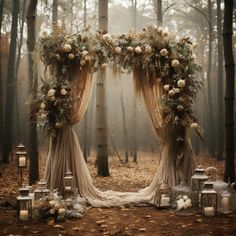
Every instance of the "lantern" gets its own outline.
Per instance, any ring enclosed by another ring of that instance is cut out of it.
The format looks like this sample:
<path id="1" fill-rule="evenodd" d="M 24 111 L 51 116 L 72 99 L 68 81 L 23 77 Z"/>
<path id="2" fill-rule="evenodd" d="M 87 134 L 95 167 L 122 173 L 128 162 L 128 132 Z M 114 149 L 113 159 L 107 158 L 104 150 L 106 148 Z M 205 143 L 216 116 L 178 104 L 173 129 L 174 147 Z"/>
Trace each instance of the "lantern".
<path id="1" fill-rule="evenodd" d="M 68 196 L 69 195 L 71 196 L 73 194 L 74 190 L 74 178 L 71 171 L 66 171 L 64 178 L 64 194 Z"/>
<path id="2" fill-rule="evenodd" d="M 46 181 L 41 180 L 41 181 L 38 182 L 38 187 L 34 192 L 34 200 L 36 201 L 40 199 L 41 198 L 49 196 L 50 192 L 46 187 Z"/>
<path id="3" fill-rule="evenodd" d="M 205 174 L 205 170 L 202 166 L 198 166 L 194 171 L 194 175 L 191 178 L 191 188 L 193 196 L 193 203 L 194 207 L 195 207 L 199 208 L 200 200 L 201 190 L 202 192 L 204 182 L 208 180 L 208 176 Z"/>
<path id="4" fill-rule="evenodd" d="M 220 197 L 220 212 L 224 214 L 228 214 L 232 212 L 231 207 L 232 209 L 232 197 L 231 193 L 226 190 L 227 191 L 223 191 Z"/>
<path id="5" fill-rule="evenodd" d="M 27 154 L 25 146 L 21 143 L 17 146 L 17 151 L 16 151 L 18 166 L 19 169 L 24 168 L 28 167 L 27 166 Z"/>
<path id="6" fill-rule="evenodd" d="M 32 219 L 32 200 L 29 196 L 29 189 L 27 188 L 20 188 L 19 190 L 20 194 L 17 198 L 17 216 L 18 220 L 23 221 L 27 221 Z"/>
<path id="7" fill-rule="evenodd" d="M 205 182 L 204 184 L 204 188 L 201 192 L 201 211 L 203 215 L 208 216 L 213 216 L 216 214 L 217 210 L 217 193 L 213 188 L 213 183 L 211 182 Z"/>
<path id="8" fill-rule="evenodd" d="M 155 201 L 155 206 L 156 204 L 157 208 L 163 209 L 165 208 L 169 208 L 171 205 L 171 188 L 165 183 L 161 183 L 159 191 L 158 191 L 154 201 Z"/>

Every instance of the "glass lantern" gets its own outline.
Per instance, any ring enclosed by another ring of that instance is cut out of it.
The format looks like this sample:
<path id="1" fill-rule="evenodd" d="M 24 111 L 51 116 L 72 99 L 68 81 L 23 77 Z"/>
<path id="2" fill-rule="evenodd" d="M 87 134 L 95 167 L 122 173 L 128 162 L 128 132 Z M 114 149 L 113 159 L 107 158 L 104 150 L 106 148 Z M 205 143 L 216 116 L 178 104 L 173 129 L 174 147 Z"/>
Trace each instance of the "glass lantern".
<path id="1" fill-rule="evenodd" d="M 26 148 L 21 142 L 17 147 L 16 156 L 17 154 L 17 164 L 19 165 L 17 165 L 19 169 L 24 168 L 28 167 L 27 166 L 27 155 Z"/>
<path id="2" fill-rule="evenodd" d="M 20 188 L 19 190 L 20 194 L 21 195 L 17 196 L 17 219 L 20 221 L 28 221 L 32 219 L 32 200 L 29 196 L 29 189 L 27 188 Z"/>
<path id="3" fill-rule="evenodd" d="M 50 191 L 46 188 L 46 181 L 41 180 L 41 181 L 38 182 L 38 187 L 34 192 L 34 200 L 36 201 L 44 197 L 46 197 L 50 195 Z"/>
<path id="4" fill-rule="evenodd" d="M 205 174 L 205 170 L 202 166 L 198 166 L 194 171 L 194 175 L 191 178 L 191 187 L 193 202 L 193 206 L 197 208 L 199 208 L 200 202 L 201 192 L 203 189 L 203 184 L 208 180 L 208 176 Z"/>
<path id="5" fill-rule="evenodd" d="M 220 202 L 221 202 L 220 208 L 220 212 L 224 214 L 228 214 L 232 212 L 231 208 L 232 204 L 232 197 L 231 193 L 226 190 L 227 191 L 223 191 L 220 197 L 221 198 Z"/>
<path id="6" fill-rule="evenodd" d="M 184 211 L 187 209 L 192 208 L 192 193 L 189 186 L 185 185 L 185 184 L 183 181 L 179 184 L 181 185 L 174 186 L 172 189 L 172 206 L 178 211 Z"/>
<path id="7" fill-rule="evenodd" d="M 66 171 L 64 178 L 64 194 L 67 196 L 73 196 L 74 190 L 74 176 L 73 176 L 71 171 Z"/>
<path id="8" fill-rule="evenodd" d="M 171 188 L 165 183 L 161 183 L 159 191 L 157 193 L 154 201 L 156 206 L 158 206 L 156 207 L 162 209 L 169 208 L 171 205 Z"/>
<path id="9" fill-rule="evenodd" d="M 213 188 L 213 183 L 211 182 L 205 182 L 204 184 L 204 188 L 201 192 L 201 211 L 203 215 L 208 216 L 213 216 L 216 214 L 217 210 L 217 193 Z"/>

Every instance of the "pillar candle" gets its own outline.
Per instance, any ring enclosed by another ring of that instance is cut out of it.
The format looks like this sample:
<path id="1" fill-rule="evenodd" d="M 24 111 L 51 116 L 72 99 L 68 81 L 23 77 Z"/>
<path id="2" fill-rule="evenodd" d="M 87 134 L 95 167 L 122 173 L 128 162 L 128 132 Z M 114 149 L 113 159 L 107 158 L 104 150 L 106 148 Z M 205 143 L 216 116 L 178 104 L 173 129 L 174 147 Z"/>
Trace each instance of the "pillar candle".
<path id="1" fill-rule="evenodd" d="M 23 221 L 29 220 L 28 219 L 28 210 L 20 210 L 19 219 Z"/>
<path id="2" fill-rule="evenodd" d="M 204 211 L 205 216 L 214 216 L 215 213 L 214 208 L 215 207 L 206 207 L 205 206 Z"/>
<path id="3" fill-rule="evenodd" d="M 26 157 L 24 156 L 20 156 L 19 159 L 19 166 L 22 167 L 26 166 Z"/>

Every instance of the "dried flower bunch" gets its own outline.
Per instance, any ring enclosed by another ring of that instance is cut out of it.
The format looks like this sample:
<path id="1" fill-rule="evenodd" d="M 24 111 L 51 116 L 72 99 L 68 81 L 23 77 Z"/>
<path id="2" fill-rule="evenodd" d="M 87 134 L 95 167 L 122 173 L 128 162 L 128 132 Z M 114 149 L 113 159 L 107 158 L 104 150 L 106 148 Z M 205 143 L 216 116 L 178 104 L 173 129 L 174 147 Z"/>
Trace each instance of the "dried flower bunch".
<path id="1" fill-rule="evenodd" d="M 163 95 L 160 101 L 163 120 L 163 127 L 172 126 L 180 126 L 185 127 L 190 126 L 201 137 L 201 129 L 193 115 L 192 108 L 193 99 L 196 94 L 203 84 L 200 79 L 194 74 L 201 69 L 195 62 L 192 53 L 192 44 L 188 38 L 184 38 L 177 42 L 171 38 L 169 33 L 160 27 L 150 26 L 144 29 L 139 33 L 130 32 L 119 36 L 111 35 L 97 32 L 96 38 L 92 36 L 88 29 L 77 34 L 73 35 L 67 35 L 64 31 L 59 28 L 54 26 L 53 30 L 51 35 L 45 34 L 39 41 L 38 48 L 42 60 L 46 66 L 51 65 L 57 65 L 57 76 L 50 84 L 45 81 L 43 89 L 40 92 L 37 112 L 39 119 L 39 123 L 47 127 L 50 133 L 56 129 L 70 124 L 71 110 L 70 87 L 74 72 L 78 73 L 82 70 L 86 70 L 87 66 L 91 66 L 95 71 L 98 67 L 105 69 L 109 62 L 113 62 L 114 67 L 124 71 L 137 71 L 136 76 L 140 82 L 147 78 L 151 86 L 158 83 L 161 86 Z"/>

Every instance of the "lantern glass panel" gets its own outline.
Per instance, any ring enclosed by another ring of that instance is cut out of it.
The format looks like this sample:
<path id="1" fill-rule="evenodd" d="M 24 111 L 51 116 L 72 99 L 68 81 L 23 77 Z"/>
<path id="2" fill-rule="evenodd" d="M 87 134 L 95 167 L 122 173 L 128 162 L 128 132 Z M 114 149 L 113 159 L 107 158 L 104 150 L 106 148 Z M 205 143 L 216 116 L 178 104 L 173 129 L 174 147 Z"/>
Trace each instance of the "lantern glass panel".
<path id="1" fill-rule="evenodd" d="M 157 193 L 155 200 L 155 203 L 158 208 L 169 208 L 171 205 L 171 189 L 167 184 L 163 183 L 162 183 L 158 192 Z"/>
<path id="2" fill-rule="evenodd" d="M 41 198 L 49 196 L 50 192 L 46 187 L 46 182 L 44 181 L 39 181 L 38 183 L 38 187 L 34 192 L 34 200 L 36 201 L 40 199 Z"/>
<path id="3" fill-rule="evenodd" d="M 217 208 L 217 194 L 215 190 L 213 188 L 213 183 L 211 182 L 207 182 L 204 184 L 204 188 L 201 193 L 201 211 L 203 215 L 208 216 L 213 216 L 216 214 Z"/>
<path id="4" fill-rule="evenodd" d="M 227 191 L 223 191 L 220 197 L 221 198 L 220 203 L 220 212 L 226 214 L 231 213 L 232 211 L 232 197 L 231 193 Z"/>
<path id="5" fill-rule="evenodd" d="M 32 218 L 32 200 L 28 195 L 29 190 L 26 188 L 21 188 L 20 190 L 20 194 L 17 198 L 17 214 L 18 220 L 24 221 L 31 220 Z"/>

